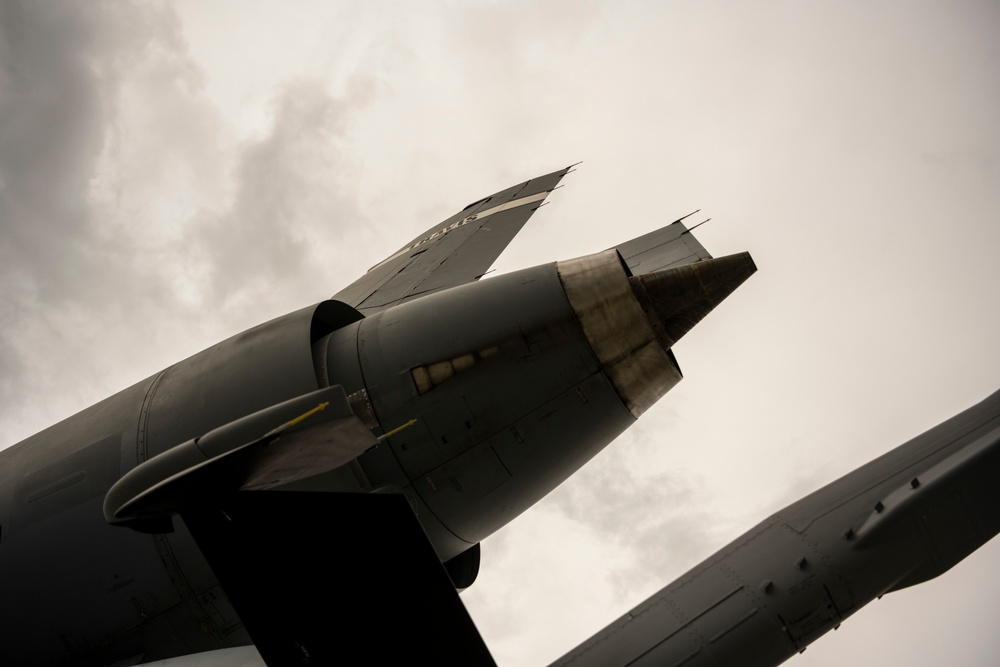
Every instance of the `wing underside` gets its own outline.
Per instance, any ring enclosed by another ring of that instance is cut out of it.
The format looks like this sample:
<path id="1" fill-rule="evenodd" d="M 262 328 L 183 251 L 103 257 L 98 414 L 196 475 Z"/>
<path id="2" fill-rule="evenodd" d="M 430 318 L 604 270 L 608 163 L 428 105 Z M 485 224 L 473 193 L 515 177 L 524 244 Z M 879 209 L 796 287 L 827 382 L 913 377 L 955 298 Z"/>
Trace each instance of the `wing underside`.
<path id="1" fill-rule="evenodd" d="M 642 275 L 704 260 L 713 258 L 682 222 L 692 213 L 666 226 L 616 246 L 619 253 L 633 275 Z"/>
<path id="2" fill-rule="evenodd" d="M 362 277 L 332 297 L 348 304 L 368 315 L 407 300 L 476 280 L 483 275 L 568 171 L 568 167 L 552 173 L 529 180 L 474 202 L 410 242 L 390 257 L 373 267 Z"/>

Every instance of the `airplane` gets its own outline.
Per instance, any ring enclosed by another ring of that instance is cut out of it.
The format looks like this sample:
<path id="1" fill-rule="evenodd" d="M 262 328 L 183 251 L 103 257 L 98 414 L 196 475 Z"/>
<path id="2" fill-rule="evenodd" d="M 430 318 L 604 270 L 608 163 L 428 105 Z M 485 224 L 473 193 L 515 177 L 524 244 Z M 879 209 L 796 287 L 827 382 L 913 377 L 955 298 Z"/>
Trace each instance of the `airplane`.
<path id="1" fill-rule="evenodd" d="M 411 241 L 332 297 L 230 337 L 0 453 L 0 665 L 312 665 L 427 661 L 433 664 L 494 665 L 493 659 L 458 596 L 479 575 L 480 543 L 569 477 L 682 379 L 672 346 L 757 269 L 747 252 L 714 259 L 684 225 L 685 218 L 599 253 L 480 279 L 572 166 L 478 199 Z M 879 595 L 937 576 L 1000 531 L 1000 497 L 990 489 L 1000 431 L 1000 396 L 996 395 L 776 514 L 553 664 L 557 665 L 778 665 Z"/>

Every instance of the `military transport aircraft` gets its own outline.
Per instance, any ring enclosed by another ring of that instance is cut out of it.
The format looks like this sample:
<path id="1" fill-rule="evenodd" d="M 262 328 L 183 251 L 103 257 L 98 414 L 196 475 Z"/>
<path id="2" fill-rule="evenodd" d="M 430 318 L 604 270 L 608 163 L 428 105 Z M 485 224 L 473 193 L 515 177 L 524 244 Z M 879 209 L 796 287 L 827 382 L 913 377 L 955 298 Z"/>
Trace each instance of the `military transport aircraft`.
<path id="1" fill-rule="evenodd" d="M 479 199 L 401 248 L 331 299 L 272 320 L 213 346 L 0 453 L 0 667 L 35 665 L 265 665 L 391 664 L 494 665 L 493 661 L 457 594 L 477 579 L 480 542 L 558 485 L 625 429 L 682 378 L 671 346 L 756 270 L 748 253 L 713 259 L 680 220 L 600 253 L 479 280 L 570 167 Z M 554 663 L 573 666 L 779 664 L 880 594 L 921 582 L 949 568 L 1000 530 L 1000 493 L 991 482 L 1000 467 L 1000 393 L 777 513 Z"/>

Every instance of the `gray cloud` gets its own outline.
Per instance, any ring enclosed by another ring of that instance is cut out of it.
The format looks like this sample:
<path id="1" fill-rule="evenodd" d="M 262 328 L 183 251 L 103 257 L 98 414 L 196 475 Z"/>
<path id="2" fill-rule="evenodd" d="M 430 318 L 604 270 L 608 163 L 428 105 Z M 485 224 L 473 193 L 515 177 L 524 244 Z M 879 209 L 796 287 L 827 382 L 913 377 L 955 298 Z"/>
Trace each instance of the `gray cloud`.
<path id="1" fill-rule="evenodd" d="M 21 289 L 44 288 L 45 296 L 72 286 L 72 272 L 67 267 L 73 245 L 87 237 L 89 222 L 84 205 L 87 181 L 103 139 L 102 89 L 105 85 L 86 61 L 95 33 L 84 12 L 56 4 L 22 6 L 14 2 L 0 5 L 0 167 L 0 213 L 5 224 L 0 249 L 5 273 L 14 273 L 21 281 Z M 35 275 L 46 264 L 48 280 L 41 280 Z"/>
<path id="2" fill-rule="evenodd" d="M 318 81 L 299 80 L 286 85 L 275 100 L 270 134 L 242 146 L 235 170 L 236 192 L 231 206 L 221 214 L 199 220 L 194 235 L 209 273 L 206 300 L 218 304 L 250 292 L 260 293 L 279 284 L 305 285 L 309 279 L 324 274 L 323 257 L 314 253 L 315 246 L 335 247 L 344 230 L 363 220 L 356 194 L 350 190 L 356 168 L 345 142 L 354 111 L 364 105 L 370 90 L 361 84 L 352 91 L 350 99 L 333 99 Z M 316 296 L 333 292 L 328 284 Z"/>
<path id="3" fill-rule="evenodd" d="M 115 101 L 128 64 L 142 59 L 150 48 L 169 53 L 179 47 L 176 25 L 169 13 L 155 8 L 105 4 L 84 6 L 70 3 L 3 3 L 0 7 L 0 220 L 4 221 L 0 237 L 0 308 L 5 326 L 0 335 L 0 361 L 5 372 L 0 397 L 15 416 L 24 414 L 23 397 L 36 391 L 69 360 L 62 357 L 64 327 L 73 321 L 72 311 L 102 310 L 102 302 L 116 286 L 115 278 L 127 253 L 106 243 L 89 199 L 91 182 L 115 119 Z M 13 360 L 26 357 L 26 349 L 39 343 L 38 337 L 48 338 L 49 359 L 18 363 Z"/>
<path id="4" fill-rule="evenodd" d="M 0 5 L 0 214 L 4 221 L 4 233 L 0 240 L 5 273 L 21 277 L 23 290 L 45 300 L 73 299 L 98 286 L 104 272 L 94 270 L 94 244 L 101 240 L 88 198 L 95 167 L 116 120 L 116 98 L 127 68 L 155 52 L 174 55 L 181 46 L 176 22 L 168 12 L 125 4 L 85 6 L 69 3 L 14 3 Z M 107 261 L 107 255 L 97 258 L 97 262 Z"/>
<path id="5" fill-rule="evenodd" d="M 0 394 L 7 433 L 26 435 L 37 425 L 79 408 L 177 359 L 162 355 L 163 341 L 185 341 L 187 353 L 289 308 L 288 294 L 297 294 L 301 305 L 329 296 L 340 281 L 337 264 L 321 251 L 336 248 L 341 231 L 364 220 L 352 188 L 355 166 L 348 138 L 354 113 L 370 101 L 374 89 L 365 77 L 355 77 L 337 99 L 317 80 L 298 80 L 276 86 L 268 124 L 255 136 L 240 138 L 228 127 L 204 92 L 204 74 L 188 54 L 179 20 L 169 7 L 110 3 L 87 7 L 69 3 L 3 3 L 0 8 L 0 282 L 4 288 L 0 294 Z M 77 389 L 40 412 L 28 406 L 25 398 L 40 395 L 55 378 L 70 382 Z M 230 315 L 229 319 L 201 317 L 205 305 Z"/>
<path id="6" fill-rule="evenodd" d="M 676 576 L 709 554 L 716 543 L 719 517 L 712 517 L 710 504 L 700 502 L 704 494 L 704 486 L 698 474 L 686 469 L 658 470 L 647 444 L 653 439 L 636 426 L 575 475 L 572 484 L 563 485 L 551 494 L 550 503 L 568 519 L 585 527 L 604 541 L 611 541 L 627 555 L 611 571 L 609 579 L 618 600 L 634 599 L 637 591 L 647 591 L 651 581 L 661 581 L 672 573 Z"/>

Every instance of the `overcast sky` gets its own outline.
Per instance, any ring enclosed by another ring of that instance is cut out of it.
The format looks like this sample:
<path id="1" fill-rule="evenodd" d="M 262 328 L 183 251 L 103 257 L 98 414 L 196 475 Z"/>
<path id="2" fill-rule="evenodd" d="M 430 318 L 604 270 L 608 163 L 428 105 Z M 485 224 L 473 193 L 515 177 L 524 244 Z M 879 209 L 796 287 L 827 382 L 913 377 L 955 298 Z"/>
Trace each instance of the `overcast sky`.
<path id="1" fill-rule="evenodd" d="M 696 233 L 715 256 L 750 250 L 760 271 L 674 348 L 686 378 L 635 426 L 562 487 L 484 544 L 480 581 L 462 596 L 501 666 L 544 666 L 775 510 L 974 403 L 1000 386 L 1000 219 L 1000 5 L 993 1 L 709 2 L 336 2 L 17 3 L 0 0 L 0 429 L 5 447 L 231 334 L 330 295 L 414 236 L 474 200 L 516 182 L 583 160 L 498 261 L 498 272 L 589 254 L 659 227 L 697 208 L 713 220 Z M 937 581 L 887 596 L 789 662 L 799 667 L 853 664 L 994 666 L 999 652 L 1000 544 L 991 543 Z"/>

